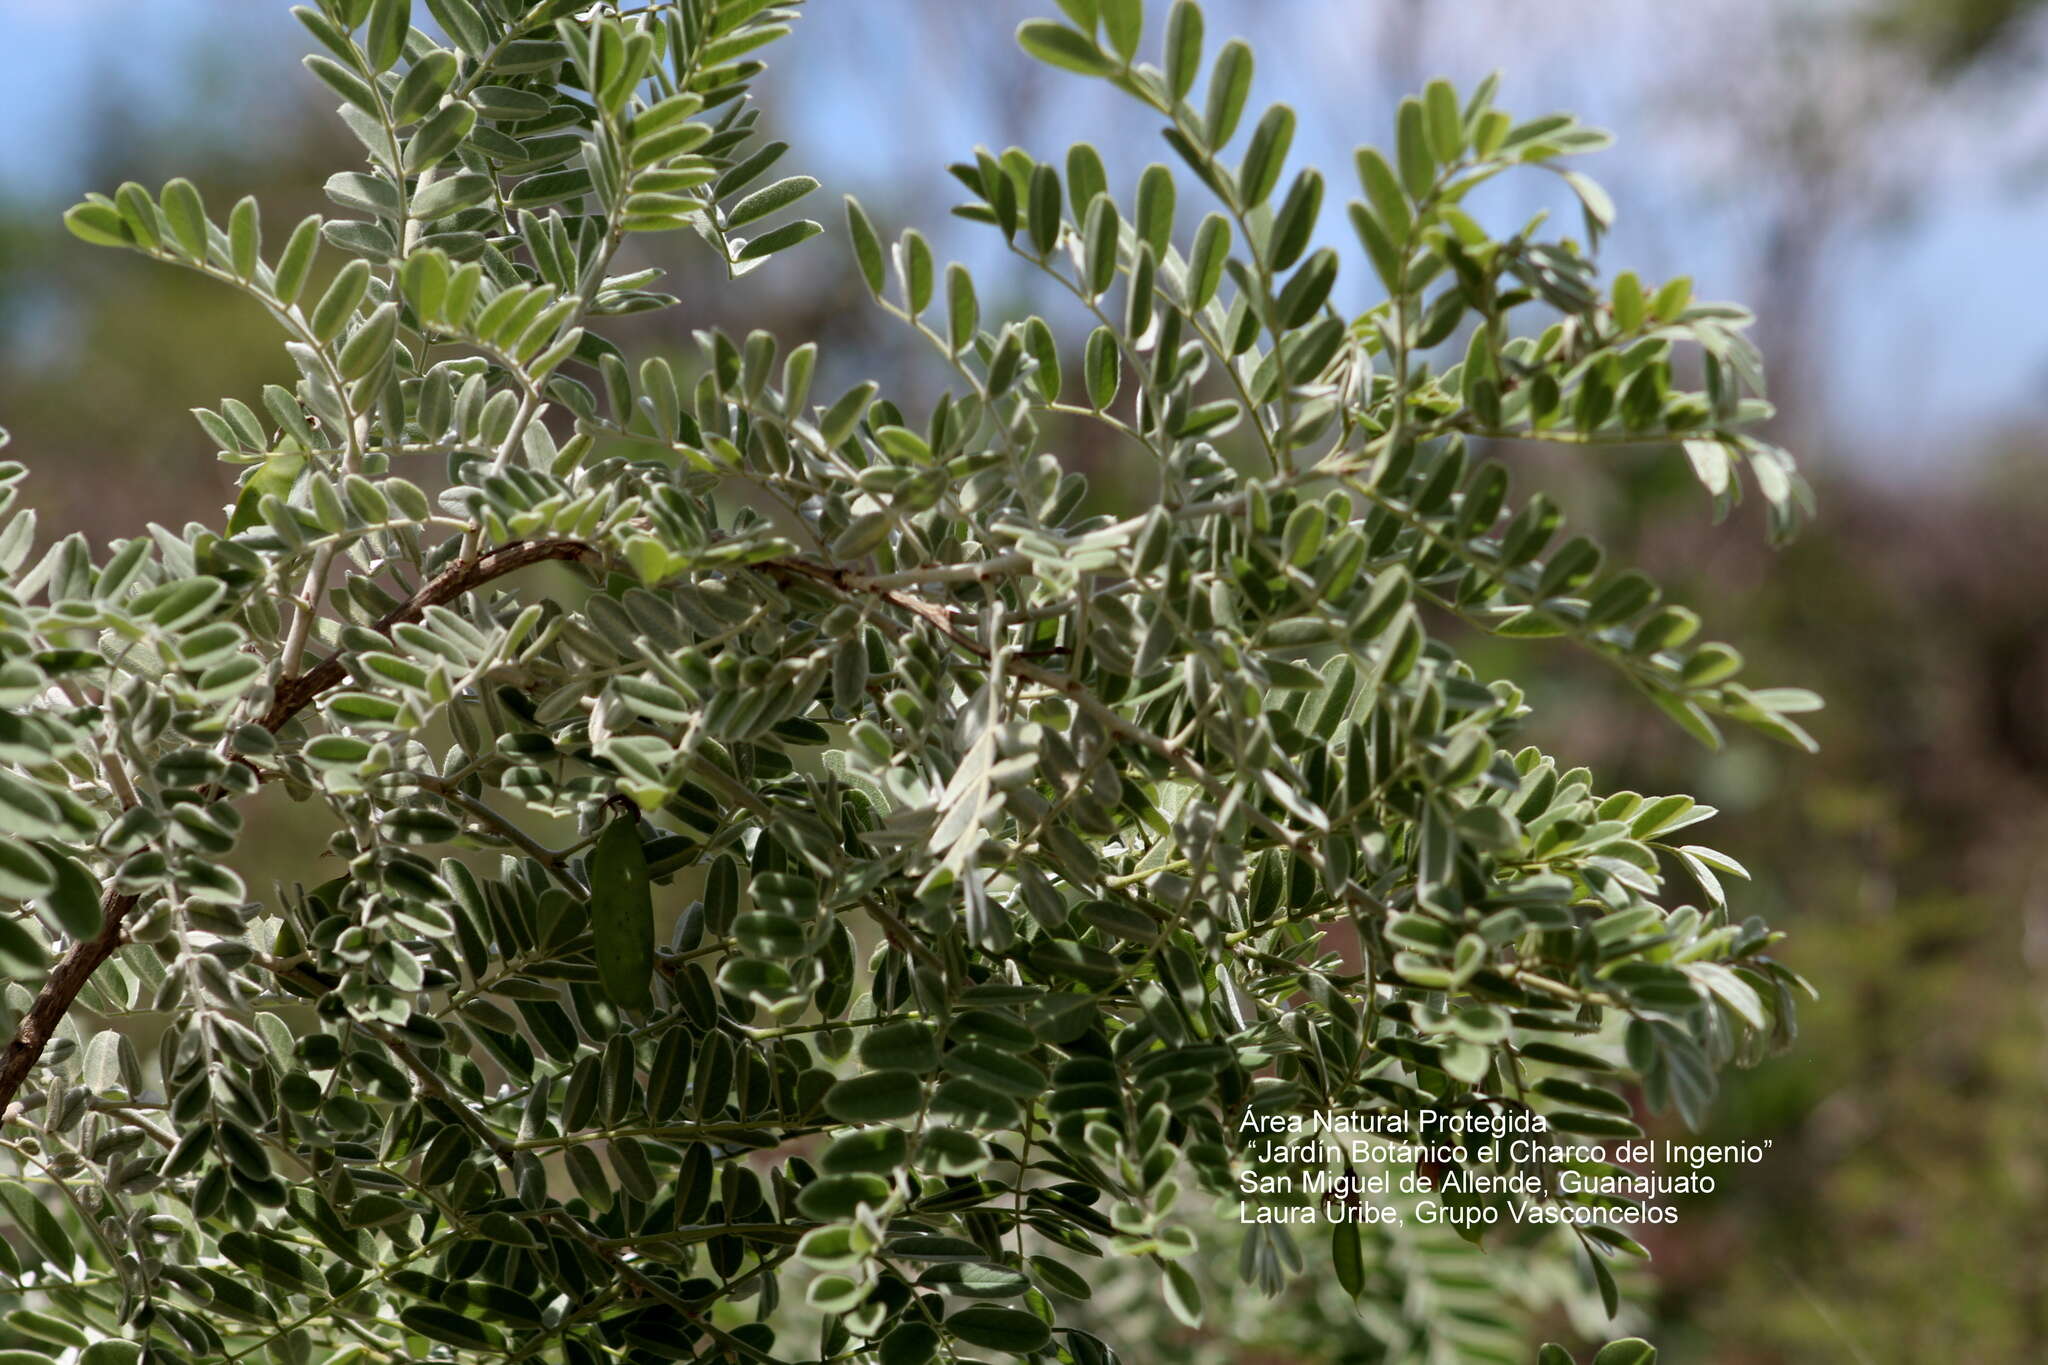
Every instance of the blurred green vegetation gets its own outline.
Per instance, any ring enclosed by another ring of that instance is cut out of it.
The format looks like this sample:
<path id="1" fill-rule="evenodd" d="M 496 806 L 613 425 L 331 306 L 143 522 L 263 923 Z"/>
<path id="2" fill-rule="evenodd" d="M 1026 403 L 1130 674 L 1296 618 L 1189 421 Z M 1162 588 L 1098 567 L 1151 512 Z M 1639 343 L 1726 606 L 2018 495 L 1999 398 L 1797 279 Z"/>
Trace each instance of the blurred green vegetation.
<path id="1" fill-rule="evenodd" d="M 1720 1363 L 2048 1359 L 2048 996 L 2048 604 L 2040 561 L 2048 530 L 2040 430 L 2015 417 L 2006 435 L 1977 452 L 1944 451 L 1944 474 L 1908 485 L 1873 480 L 1827 446 L 1805 451 L 1824 515 L 1792 548 L 1770 552 L 1750 512 L 1711 528 L 1676 453 L 1643 452 L 1580 468 L 1574 514 L 1665 581 L 1750 656 L 1757 677 L 1823 692 L 1818 759 L 1757 746 L 1706 755 L 1564 651 L 1537 651 L 1534 739 L 1596 767 L 1607 786 L 1698 791 L 1723 811 L 1709 835 L 1758 874 L 1737 900 L 1792 933 L 1789 959 L 1822 988 L 1795 1051 L 1734 1079 L 1718 1105 L 1711 1140 L 1773 1140 L 1772 1155 L 1653 1238 L 1656 1322 L 1646 1325 L 1674 1360 Z M 12 429 L 46 533 L 128 534 L 145 522 L 218 517 L 233 484 L 184 409 L 287 376 L 279 343 L 254 308 L 190 275 L 83 248 L 63 233 L 50 206 L 0 202 L 0 423 Z M 353 154 L 332 122 L 310 117 L 296 137 L 269 136 L 260 160 L 215 133 L 104 121 L 99 163 L 80 169 L 80 187 L 189 172 L 215 203 L 256 191 L 279 223 L 315 207 L 322 179 Z M 691 321 L 818 338 L 837 379 L 878 378 L 893 392 L 930 394 L 933 374 L 830 262 L 816 262 L 804 286 L 724 288 L 677 255 L 670 289 L 706 303 Z M 1857 13 L 1873 40 L 1905 47 L 1943 77 L 2003 58 L 2029 0 L 1896 0 Z M 294 839 L 254 837 L 251 884 L 319 875 L 288 857 Z M 1062 451 L 1080 466 L 1114 471 L 1103 450 Z M 288 835 L 292 817 L 281 801 L 258 817 Z M 686 351 L 688 336 L 649 334 L 647 344 Z M 1502 453 L 1513 464 L 1561 457 L 1518 449 Z M 1301 1350 L 1302 1332 L 1267 1331 L 1266 1338 Z"/>
<path id="2" fill-rule="evenodd" d="M 1938 71 L 1953 73 L 2000 54 L 2005 45 L 2014 41 L 2023 25 L 2039 8 L 2038 0 L 1891 0 L 1874 6 L 1870 19 L 1872 32 L 1881 39 L 1904 47 L 1918 54 Z"/>
<path id="3" fill-rule="evenodd" d="M 2048 517 L 2035 432 L 2015 432 L 2011 448 L 1987 451 L 1940 490 L 1865 485 L 1838 467 L 1819 481 L 1824 517 L 1794 546 L 1774 554 L 1745 534 L 1701 534 L 1671 511 L 1691 495 L 1670 459 L 1634 468 L 1602 519 L 1747 651 L 1757 675 L 1822 691 L 1818 758 L 1749 748 L 1705 756 L 1674 733 L 1597 722 L 1608 680 L 1574 668 L 1556 673 L 1549 687 L 1574 692 L 1569 751 L 1625 787 L 1697 791 L 1722 809 L 1709 833 L 1757 874 L 1737 895 L 1793 935 L 1789 958 L 1822 989 L 1793 1052 L 1731 1080 L 1708 1140 L 1773 1140 L 1768 1161 L 1724 1179 L 1722 1191 L 1655 1241 L 1663 1342 L 1677 1359 L 1721 1362 L 2039 1360 L 2048 1346 L 2048 1151 L 2037 1138 L 2048 1096 L 2048 630 L 2037 556 Z"/>

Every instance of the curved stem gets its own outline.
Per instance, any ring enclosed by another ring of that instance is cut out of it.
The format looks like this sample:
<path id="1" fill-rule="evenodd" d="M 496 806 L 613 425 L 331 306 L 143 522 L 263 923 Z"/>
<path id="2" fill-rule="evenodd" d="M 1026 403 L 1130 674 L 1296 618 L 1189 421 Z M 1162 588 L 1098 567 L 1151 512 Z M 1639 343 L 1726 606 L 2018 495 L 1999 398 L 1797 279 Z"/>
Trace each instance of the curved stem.
<path id="1" fill-rule="evenodd" d="M 124 942 L 125 921 L 140 902 L 140 894 L 109 887 L 102 899 L 102 927 L 96 935 L 75 944 L 56 965 L 0 1057 L 0 1116 L 5 1116 L 15 1097 L 87 982 Z M 536 563 L 551 561 L 591 561 L 600 557 L 600 551 L 590 543 L 570 538 L 502 544 L 472 561 L 462 561 L 427 582 L 409 599 L 377 622 L 373 629 L 386 636 L 398 625 L 421 620 L 427 608 L 452 601 L 497 578 Z M 330 657 L 308 671 L 283 680 L 259 724 L 275 734 L 326 691 L 343 682 L 347 674 L 338 657 Z"/>

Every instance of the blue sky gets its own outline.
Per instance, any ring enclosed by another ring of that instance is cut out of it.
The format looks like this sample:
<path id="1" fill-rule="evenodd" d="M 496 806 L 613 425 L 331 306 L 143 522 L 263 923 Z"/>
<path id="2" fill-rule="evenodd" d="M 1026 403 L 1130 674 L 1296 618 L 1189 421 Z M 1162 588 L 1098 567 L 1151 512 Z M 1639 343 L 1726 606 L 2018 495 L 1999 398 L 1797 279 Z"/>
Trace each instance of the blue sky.
<path id="1" fill-rule="evenodd" d="M 1619 133 L 1620 145 L 1588 165 L 1623 205 L 1606 260 L 1656 277 L 1688 269 L 1706 295 L 1744 298 L 1766 311 L 1752 263 L 1789 182 L 1745 170 L 1758 133 L 1808 117 L 1893 120 L 1851 201 L 1858 211 L 1828 221 L 1821 317 L 1828 360 L 1827 412 L 1843 457 L 1909 476 L 1944 468 L 1966 444 L 1953 436 L 2043 415 L 2048 346 L 2034 254 L 2048 234 L 2048 194 L 2040 193 L 2048 112 L 2026 81 L 1927 95 L 1879 64 L 1806 48 L 1766 17 L 1787 12 L 1769 0 L 1692 0 L 1684 6 L 1644 6 L 1637 0 L 1575 0 L 1571 6 L 1531 6 L 1512 0 L 1210 0 L 1211 45 L 1242 32 L 1260 49 L 1255 102 L 1285 98 L 1302 113 L 1295 154 L 1318 161 L 1347 198 L 1351 147 L 1385 139 L 1394 96 L 1439 72 L 1465 87 L 1495 67 L 1505 70 L 1502 103 L 1524 114 L 1566 107 Z M 952 185 L 943 168 L 978 144 L 1017 141 L 1048 154 L 1078 137 L 1138 149 L 1120 167 L 1124 178 L 1166 151 L 1140 110 L 1089 82 L 1032 68 L 1007 39 L 1017 20 L 1053 12 L 1048 0 L 812 0 L 795 38 L 774 50 L 779 130 L 796 145 L 790 159 L 838 191 L 943 203 Z M 261 145 L 262 123 L 244 120 L 234 85 L 294 82 L 315 99 L 314 82 L 288 61 L 306 41 L 280 0 L 0 0 L 0 109 L 10 136 L 0 163 L 0 193 L 60 205 L 84 187 L 70 183 L 91 83 L 110 79 L 144 119 L 187 103 L 197 48 L 220 37 L 210 119 L 226 140 Z M 973 228 L 933 215 L 922 222 L 943 251 L 981 260 Z M 1503 197 L 1502 215 L 1557 201 L 1539 189 Z M 1910 203 L 1903 217 L 1862 208 Z M 1341 214 L 1325 213 L 1327 232 L 1341 231 Z"/>

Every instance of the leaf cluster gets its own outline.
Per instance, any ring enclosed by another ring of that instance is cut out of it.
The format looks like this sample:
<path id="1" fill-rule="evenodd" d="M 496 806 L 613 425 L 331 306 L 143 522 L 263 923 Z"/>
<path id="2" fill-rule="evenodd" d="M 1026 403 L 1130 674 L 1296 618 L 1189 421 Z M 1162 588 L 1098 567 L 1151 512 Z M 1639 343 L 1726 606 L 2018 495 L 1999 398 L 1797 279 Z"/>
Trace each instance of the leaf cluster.
<path id="1" fill-rule="evenodd" d="M 704 330 L 693 361 L 631 360 L 603 334 L 606 319 L 679 304 L 617 258 L 630 234 L 690 228 L 735 276 L 819 233 L 746 91 L 797 10 L 762 0 L 656 0 L 627 14 L 558 0 L 331 0 L 296 10 L 364 158 L 273 251 L 253 199 L 216 221 L 190 182 L 90 196 L 66 217 L 77 236 L 199 272 L 255 299 L 279 325 L 298 378 L 194 414 L 243 484 L 223 523 L 36 550 L 32 513 L 0 529 L 0 882 L 10 1114 L 2 1272 L 37 1300 L 16 1325 L 95 1360 L 388 1359 L 1115 1360 L 1118 1346 L 1075 1318 L 1107 1259 L 1153 1275 L 1172 1314 L 1199 1323 L 1201 1206 L 1234 1194 L 1250 1118 L 1353 1109 L 1461 1124 L 1531 1113 L 1572 1141 L 1639 1136 L 1635 1099 L 1698 1121 L 1721 1070 L 1789 1039 L 1797 979 L 1722 888 L 1741 865 L 1684 834 L 1714 812 L 1686 796 L 1622 792 L 1517 740 L 1525 695 L 1460 658 L 1458 630 L 1565 639 L 1608 662 L 1703 741 L 1733 722 L 1799 744 L 1810 694 L 1744 683 L 1739 654 L 1509 478 L 1504 442 L 1680 446 L 1722 507 L 1750 480 L 1788 531 L 1806 500 L 1787 457 L 1746 430 L 1768 410 L 1744 311 L 1594 266 L 1612 203 L 1565 159 L 1606 141 L 1565 115 L 1523 120 L 1439 81 L 1398 109 L 1392 154 L 1361 148 L 1348 223 L 1386 299 L 1356 316 L 1332 303 L 1343 254 L 1318 242 L 1325 178 L 1288 163 L 1296 116 L 1283 104 L 1247 119 L 1252 50 L 1233 40 L 1209 58 L 1199 6 L 1172 6 L 1162 66 L 1141 63 L 1138 0 L 1073 0 L 1018 33 L 1027 53 L 1115 85 L 1160 115 L 1173 154 L 1120 199 L 1096 151 L 979 153 L 954 169 L 978 219 L 1069 298 L 1087 341 L 1063 356 L 1063 324 L 984 311 L 971 273 L 846 204 L 854 267 L 880 305 L 930 342 L 955 387 L 915 420 L 874 387 L 813 395 L 816 349 Z M 269 784 L 322 811 L 327 875 L 259 896 L 233 870 L 247 798 Z M 1523 169 L 1562 176 L 1582 205 L 1584 238 L 1491 233 L 1462 205 L 1488 179 Z M 1077 421 L 1110 429 L 1157 486 L 1143 512 L 1113 518 L 1046 446 Z M 1370 1228 L 1338 1224 L 1328 1249 L 1343 1289 L 1369 1312 L 1404 1300 L 1403 1259 Z M 1518 1359 L 1512 1307 L 1491 1303 L 1432 1326 L 1472 1359 Z M 1542 1254 L 1581 1257 L 1612 1314 L 1621 1231 L 1561 1224 Z M 1278 1226 L 1244 1250 L 1262 1280 L 1304 1263 Z M 545 563 L 560 576 L 542 593 L 500 580 Z"/>

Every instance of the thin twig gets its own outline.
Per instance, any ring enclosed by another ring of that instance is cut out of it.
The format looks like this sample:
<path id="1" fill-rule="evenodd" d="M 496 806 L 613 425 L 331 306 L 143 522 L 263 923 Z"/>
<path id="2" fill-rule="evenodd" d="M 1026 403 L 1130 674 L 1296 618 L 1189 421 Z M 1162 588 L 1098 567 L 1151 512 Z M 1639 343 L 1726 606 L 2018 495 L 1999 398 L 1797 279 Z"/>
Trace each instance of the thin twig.
<path id="1" fill-rule="evenodd" d="M 102 898 L 102 927 L 96 935 L 75 944 L 56 965 L 0 1057 L 0 1115 L 4 1115 L 87 982 L 124 942 L 125 921 L 139 903 L 140 895 L 109 887 Z M 455 566 L 431 579 L 410 598 L 375 624 L 373 630 L 388 636 L 396 626 L 420 620 L 429 607 L 453 601 L 495 579 L 532 564 L 550 561 L 592 561 L 601 555 L 591 543 L 568 538 L 508 543 Z M 281 681 L 272 704 L 258 723 L 275 734 L 326 691 L 343 682 L 347 674 L 338 656 L 330 656 L 312 669 Z"/>

